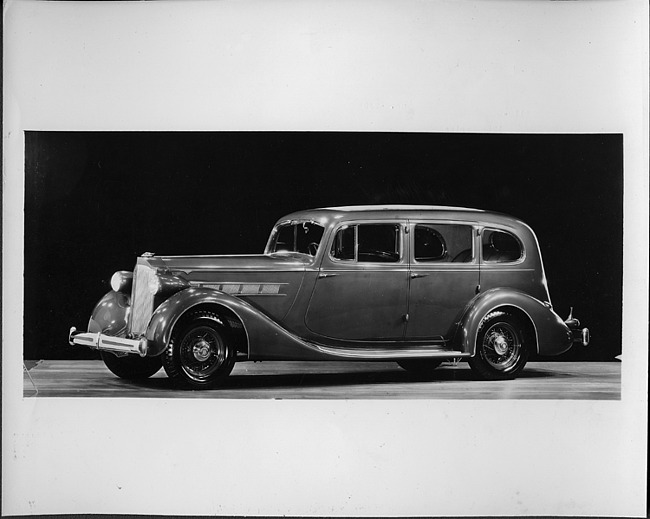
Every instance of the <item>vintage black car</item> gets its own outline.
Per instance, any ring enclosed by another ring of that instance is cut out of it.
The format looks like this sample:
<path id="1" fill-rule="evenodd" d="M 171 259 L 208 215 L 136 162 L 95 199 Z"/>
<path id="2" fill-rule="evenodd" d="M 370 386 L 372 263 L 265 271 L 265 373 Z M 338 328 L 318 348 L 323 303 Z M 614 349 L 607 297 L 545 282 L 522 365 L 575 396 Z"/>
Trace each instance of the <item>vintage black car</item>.
<path id="1" fill-rule="evenodd" d="M 327 207 L 296 212 L 280 219 L 272 230 L 264 254 L 229 256 L 158 256 L 147 252 L 137 259 L 134 271 L 116 271 L 111 280 L 112 290 L 101 299 L 92 312 L 87 333 L 70 329 L 69 342 L 98 349 L 109 370 L 120 377 L 131 379 L 150 377 L 163 366 L 168 376 L 185 386 L 204 387 L 218 385 L 232 370 L 235 362 L 259 360 L 393 360 L 409 372 L 428 374 L 445 360 L 465 359 L 480 379 L 512 379 L 522 371 L 531 351 L 543 355 L 559 355 L 576 343 L 589 344 L 589 332 L 571 315 L 564 321 L 554 312 L 536 236 L 526 224 L 516 218 L 482 210 L 434 206 L 385 206 Z"/>

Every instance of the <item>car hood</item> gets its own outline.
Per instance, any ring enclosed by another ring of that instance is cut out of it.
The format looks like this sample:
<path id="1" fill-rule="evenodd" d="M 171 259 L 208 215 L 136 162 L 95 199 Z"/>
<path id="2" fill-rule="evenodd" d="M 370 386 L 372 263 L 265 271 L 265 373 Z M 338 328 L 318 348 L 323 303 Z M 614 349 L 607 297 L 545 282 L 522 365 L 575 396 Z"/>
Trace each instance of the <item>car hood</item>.
<path id="1" fill-rule="evenodd" d="M 154 267 L 162 267 L 174 272 L 184 272 L 188 274 L 195 271 L 228 272 L 243 272 L 304 271 L 306 265 L 310 264 L 313 258 L 304 255 L 296 254 L 268 255 L 261 254 L 259 255 L 230 255 L 208 256 L 156 256 L 148 259 L 149 264 Z"/>
<path id="2" fill-rule="evenodd" d="M 231 296 L 244 298 L 247 303 L 280 323 L 291 307 L 302 285 L 307 265 L 312 264 L 313 258 L 305 255 L 293 254 L 269 255 L 188 256 L 155 256 L 138 258 L 138 265 L 147 264 L 151 267 L 165 271 L 183 279 L 191 285 L 213 289 Z"/>

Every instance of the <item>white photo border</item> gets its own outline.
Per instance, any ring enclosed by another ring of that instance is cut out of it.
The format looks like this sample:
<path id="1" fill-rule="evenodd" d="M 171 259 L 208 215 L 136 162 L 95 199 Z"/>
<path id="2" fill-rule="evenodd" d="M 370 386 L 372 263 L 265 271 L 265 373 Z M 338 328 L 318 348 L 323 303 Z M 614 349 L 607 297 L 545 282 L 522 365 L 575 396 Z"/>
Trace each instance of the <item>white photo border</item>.
<path id="1" fill-rule="evenodd" d="M 90 513 L 345 516 L 561 515 L 644 516 L 646 492 L 648 321 L 648 4 L 642 1 L 603 2 L 355 0 L 348 2 L 283 0 L 119 2 L 50 2 L 27 0 L 4 3 L 3 326 L 2 514 L 11 515 Z M 132 399 L 27 399 L 22 396 L 22 364 L 24 134 L 25 130 L 253 131 L 384 131 L 526 133 L 622 133 L 624 137 L 624 315 L 621 401 L 260 401 Z M 507 438 L 507 453 L 498 447 Z"/>

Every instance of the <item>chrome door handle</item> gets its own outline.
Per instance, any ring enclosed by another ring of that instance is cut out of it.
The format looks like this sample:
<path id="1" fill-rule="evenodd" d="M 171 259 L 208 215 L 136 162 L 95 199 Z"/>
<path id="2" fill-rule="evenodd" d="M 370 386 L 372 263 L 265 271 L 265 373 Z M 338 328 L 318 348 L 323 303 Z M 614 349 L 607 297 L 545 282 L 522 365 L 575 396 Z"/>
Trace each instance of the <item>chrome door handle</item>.
<path id="1" fill-rule="evenodd" d="M 411 279 L 422 278 L 422 277 L 426 277 L 429 275 L 427 274 L 415 273 L 411 273 L 410 276 Z"/>
<path id="2" fill-rule="evenodd" d="M 335 277 L 337 275 L 333 273 L 320 273 L 318 276 L 319 279 L 331 277 Z"/>

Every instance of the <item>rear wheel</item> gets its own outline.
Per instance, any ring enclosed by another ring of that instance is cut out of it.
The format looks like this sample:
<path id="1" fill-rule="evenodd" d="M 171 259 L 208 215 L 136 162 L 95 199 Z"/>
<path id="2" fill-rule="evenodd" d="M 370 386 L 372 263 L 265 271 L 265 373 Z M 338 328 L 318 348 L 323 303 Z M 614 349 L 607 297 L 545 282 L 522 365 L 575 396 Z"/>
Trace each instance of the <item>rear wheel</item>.
<path id="1" fill-rule="evenodd" d="M 523 369 L 527 361 L 529 354 L 525 341 L 524 329 L 520 321 L 511 314 L 503 311 L 496 311 L 488 314 L 483 320 L 478 330 L 475 356 L 469 359 L 469 365 L 480 378 L 488 380 L 502 380 L 515 378 Z"/>
<path id="2" fill-rule="evenodd" d="M 191 314 L 176 327 L 171 340 L 163 356 L 163 366 L 167 374 L 174 382 L 199 388 L 214 387 L 224 380 L 233 369 L 235 360 L 235 347 L 231 337 L 230 329 L 218 315 L 207 311 L 199 311 Z"/>
<path id="3" fill-rule="evenodd" d="M 114 374 L 121 378 L 132 380 L 144 379 L 148 378 L 158 372 L 162 364 L 161 356 L 153 357 L 141 357 L 134 355 L 119 356 L 107 351 L 100 351 L 101 357 L 108 369 Z"/>
<path id="4" fill-rule="evenodd" d="M 443 359 L 407 359 L 403 360 L 397 361 L 398 365 L 407 371 L 418 376 L 428 376 L 438 367 L 443 363 Z"/>

